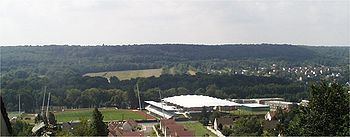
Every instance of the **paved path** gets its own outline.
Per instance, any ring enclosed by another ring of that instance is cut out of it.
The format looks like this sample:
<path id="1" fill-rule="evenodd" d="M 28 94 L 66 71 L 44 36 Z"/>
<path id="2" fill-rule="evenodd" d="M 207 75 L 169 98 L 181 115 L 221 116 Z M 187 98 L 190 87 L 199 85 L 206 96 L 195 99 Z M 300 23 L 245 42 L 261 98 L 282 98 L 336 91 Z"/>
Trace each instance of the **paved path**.
<path id="1" fill-rule="evenodd" d="M 206 128 L 219 137 L 225 137 L 221 132 L 214 129 L 208 126 L 206 126 Z"/>

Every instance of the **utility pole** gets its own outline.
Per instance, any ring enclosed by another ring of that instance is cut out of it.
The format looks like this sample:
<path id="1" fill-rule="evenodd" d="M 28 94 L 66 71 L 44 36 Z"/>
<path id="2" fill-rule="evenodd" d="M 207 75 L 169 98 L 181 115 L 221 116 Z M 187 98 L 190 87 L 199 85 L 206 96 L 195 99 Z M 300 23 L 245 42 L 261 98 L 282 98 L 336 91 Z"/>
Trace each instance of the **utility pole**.
<path id="1" fill-rule="evenodd" d="M 140 112 L 142 110 L 140 98 L 140 93 L 138 84 L 138 80 L 137 82 L 137 86 L 136 84 L 137 88 L 136 86 L 138 93 L 138 95 L 139 107 Z"/>

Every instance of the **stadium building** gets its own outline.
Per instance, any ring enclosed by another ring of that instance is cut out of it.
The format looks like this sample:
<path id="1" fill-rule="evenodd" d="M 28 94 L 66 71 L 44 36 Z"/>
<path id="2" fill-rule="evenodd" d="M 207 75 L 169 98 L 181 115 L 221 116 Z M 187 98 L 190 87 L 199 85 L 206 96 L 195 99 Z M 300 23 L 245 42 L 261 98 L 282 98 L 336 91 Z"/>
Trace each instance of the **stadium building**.
<path id="1" fill-rule="evenodd" d="M 145 109 L 149 111 L 151 113 L 168 119 L 173 117 L 177 115 L 183 115 L 188 118 L 188 114 L 200 113 L 202 111 L 203 107 L 206 107 L 207 111 L 219 110 L 220 111 L 229 111 L 237 109 L 241 105 L 237 103 L 226 100 L 221 99 L 207 96 L 199 95 L 182 95 L 178 96 L 175 96 L 162 99 L 162 102 L 146 101 L 145 101 L 148 105 Z"/>

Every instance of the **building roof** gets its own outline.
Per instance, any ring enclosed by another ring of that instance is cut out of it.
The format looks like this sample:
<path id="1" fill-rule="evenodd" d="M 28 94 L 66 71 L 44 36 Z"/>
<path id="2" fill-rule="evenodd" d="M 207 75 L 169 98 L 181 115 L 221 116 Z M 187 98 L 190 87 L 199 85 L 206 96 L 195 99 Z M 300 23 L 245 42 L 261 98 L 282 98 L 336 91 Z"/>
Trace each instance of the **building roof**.
<path id="1" fill-rule="evenodd" d="M 178 109 L 174 106 L 170 106 L 163 103 L 163 104 L 158 102 L 152 101 L 144 101 L 147 103 L 151 105 L 165 110 L 170 111 L 177 111 Z"/>
<path id="2" fill-rule="evenodd" d="M 217 118 L 216 120 L 218 126 L 220 124 L 225 125 L 233 125 L 233 123 L 234 119 L 229 117 L 223 117 L 221 118 Z"/>
<path id="3" fill-rule="evenodd" d="M 246 104 L 239 104 L 246 107 L 257 108 L 265 107 L 269 107 L 269 105 L 265 105 L 256 103 L 250 103 Z"/>
<path id="4" fill-rule="evenodd" d="M 138 124 L 135 120 L 131 119 L 129 119 L 125 122 L 127 123 L 134 127 L 138 126 Z"/>
<path id="5" fill-rule="evenodd" d="M 266 103 L 280 104 L 291 105 L 292 104 L 296 104 L 292 102 L 278 101 L 267 101 Z"/>
<path id="6" fill-rule="evenodd" d="M 185 129 L 183 125 L 177 124 L 174 119 L 161 119 L 160 122 L 162 127 L 160 128 L 164 128 L 164 126 L 167 130 L 166 129 L 167 135 L 168 135 L 180 137 L 183 137 L 194 136 L 194 132 L 193 131 L 189 131 Z"/>
<path id="7" fill-rule="evenodd" d="M 180 106 L 187 108 L 210 106 L 241 106 L 237 103 L 226 100 L 216 98 L 207 96 L 197 95 L 182 95 L 180 96 L 175 96 L 162 99 L 166 102 Z"/>
<path id="8" fill-rule="evenodd" d="M 173 117 L 175 114 L 167 112 L 168 111 L 157 110 L 160 108 L 156 108 L 154 107 L 149 105 L 149 107 L 148 105 L 145 109 L 151 112 L 160 116 L 168 119 Z"/>

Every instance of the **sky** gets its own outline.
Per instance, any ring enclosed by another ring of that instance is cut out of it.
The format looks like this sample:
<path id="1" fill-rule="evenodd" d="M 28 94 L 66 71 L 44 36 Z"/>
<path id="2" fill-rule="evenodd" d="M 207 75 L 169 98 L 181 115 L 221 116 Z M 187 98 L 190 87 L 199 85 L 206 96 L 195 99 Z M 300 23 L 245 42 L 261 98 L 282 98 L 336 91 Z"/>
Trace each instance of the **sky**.
<path id="1" fill-rule="evenodd" d="M 167 43 L 204 44 L 233 44 L 266 43 L 320 46 L 350 46 L 349 26 L 350 2 L 346 0 L 311 0 L 307 1 L 297 0 L 201 0 L 0 0 L 0 45 L 40 45 L 57 44 L 80 45 L 122 45 L 126 44 Z"/>

